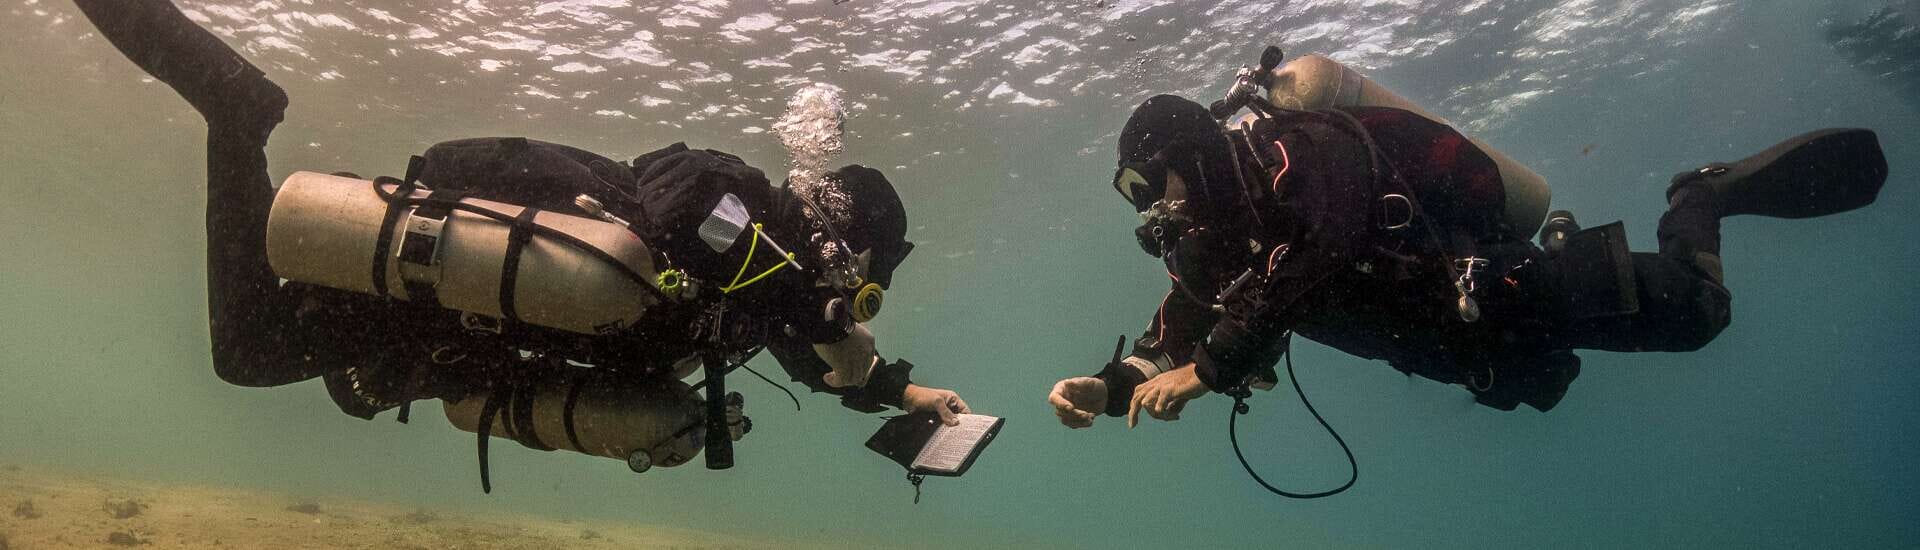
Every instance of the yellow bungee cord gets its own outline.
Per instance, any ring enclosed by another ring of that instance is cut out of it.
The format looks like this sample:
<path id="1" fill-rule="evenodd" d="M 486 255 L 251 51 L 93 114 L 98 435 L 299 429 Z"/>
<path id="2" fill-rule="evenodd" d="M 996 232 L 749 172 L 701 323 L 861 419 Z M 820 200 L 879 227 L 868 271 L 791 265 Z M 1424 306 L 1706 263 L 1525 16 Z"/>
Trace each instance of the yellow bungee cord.
<path id="1" fill-rule="evenodd" d="M 769 269 L 742 283 L 741 279 L 754 258 L 758 243 L 764 235 L 761 223 L 753 223 L 755 234 L 749 248 L 747 255 L 735 277 L 728 285 L 719 289 L 724 293 L 730 293 L 753 284 L 763 279 L 786 266 L 795 258 L 792 253 L 787 253 L 784 261 L 778 263 Z"/>

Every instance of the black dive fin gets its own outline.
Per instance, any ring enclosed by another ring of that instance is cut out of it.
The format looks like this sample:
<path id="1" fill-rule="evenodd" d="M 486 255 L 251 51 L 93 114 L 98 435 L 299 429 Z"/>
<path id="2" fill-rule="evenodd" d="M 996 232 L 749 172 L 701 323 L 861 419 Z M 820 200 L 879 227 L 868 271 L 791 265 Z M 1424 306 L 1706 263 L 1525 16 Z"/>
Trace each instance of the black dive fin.
<path id="1" fill-rule="evenodd" d="M 1708 185 L 1723 202 L 1725 216 L 1748 214 L 1780 218 L 1807 218 L 1841 213 L 1873 203 L 1887 178 L 1888 166 L 1875 132 L 1864 129 L 1824 129 L 1794 137 L 1738 162 L 1727 164 L 1717 163 L 1676 175 L 1668 193 L 1670 197 L 1682 186 L 1698 182 Z"/>

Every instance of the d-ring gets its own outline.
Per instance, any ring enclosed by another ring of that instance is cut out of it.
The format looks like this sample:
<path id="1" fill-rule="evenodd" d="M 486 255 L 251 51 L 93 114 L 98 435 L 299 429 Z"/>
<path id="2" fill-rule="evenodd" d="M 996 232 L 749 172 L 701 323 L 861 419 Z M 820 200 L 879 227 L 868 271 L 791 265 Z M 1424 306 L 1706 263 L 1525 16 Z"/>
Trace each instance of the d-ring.
<path id="1" fill-rule="evenodd" d="M 1466 377 L 1468 381 L 1468 387 L 1477 392 L 1485 392 L 1493 388 L 1494 384 L 1494 372 L 1490 365 L 1486 369 L 1487 376 L 1485 386 L 1474 383 L 1474 377 L 1470 370 Z"/>
<path id="2" fill-rule="evenodd" d="M 1414 216 L 1414 208 L 1411 199 L 1402 194 L 1387 194 L 1380 199 L 1382 206 L 1383 220 L 1392 219 L 1394 214 L 1391 210 L 1391 203 L 1397 199 L 1404 211 L 1398 223 L 1385 224 L 1385 230 L 1397 230 L 1406 228 L 1410 226 Z"/>

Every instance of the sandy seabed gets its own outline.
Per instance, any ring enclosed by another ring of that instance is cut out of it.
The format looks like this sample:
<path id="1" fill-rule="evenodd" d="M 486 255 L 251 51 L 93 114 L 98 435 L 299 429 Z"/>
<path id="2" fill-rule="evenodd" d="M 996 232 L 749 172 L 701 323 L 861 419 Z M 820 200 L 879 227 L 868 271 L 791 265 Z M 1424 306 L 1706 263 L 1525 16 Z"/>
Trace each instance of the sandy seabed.
<path id="1" fill-rule="evenodd" d="M 21 465 L 0 465 L 0 550 L 32 550 L 78 548 L 201 549 L 534 549 L 567 548 L 594 549 L 637 548 L 707 549 L 773 547 L 783 544 L 687 530 L 591 521 L 577 521 L 515 516 L 495 517 L 456 514 L 384 503 L 335 499 L 302 499 L 294 496 L 229 487 L 96 478 Z"/>

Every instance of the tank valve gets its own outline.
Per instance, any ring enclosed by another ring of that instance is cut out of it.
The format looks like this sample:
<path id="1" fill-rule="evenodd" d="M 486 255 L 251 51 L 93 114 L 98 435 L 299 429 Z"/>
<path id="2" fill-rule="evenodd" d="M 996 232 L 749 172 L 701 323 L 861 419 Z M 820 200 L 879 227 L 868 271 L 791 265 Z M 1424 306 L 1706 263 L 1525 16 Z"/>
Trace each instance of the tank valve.
<path id="1" fill-rule="evenodd" d="M 644 473 L 649 470 L 653 465 L 653 460 L 650 454 L 645 450 L 637 450 L 628 455 L 626 462 L 632 472 L 639 473 Z"/>
<path id="2" fill-rule="evenodd" d="M 624 227 L 630 227 L 630 223 L 606 210 L 603 202 L 587 194 L 582 194 L 575 197 L 574 202 L 575 206 L 586 213 L 601 220 L 620 225 Z"/>
<path id="3" fill-rule="evenodd" d="M 744 396 L 737 392 L 731 392 L 726 397 L 726 418 L 729 431 L 729 438 L 734 441 L 738 441 L 752 429 L 752 424 L 750 419 L 744 415 Z"/>
<path id="4" fill-rule="evenodd" d="M 1556 256 L 1564 249 L 1566 240 L 1569 235 L 1580 230 L 1580 226 L 1574 219 L 1570 212 L 1563 210 L 1557 210 L 1548 214 L 1548 220 L 1542 230 L 1539 239 L 1539 244 L 1549 257 Z"/>

